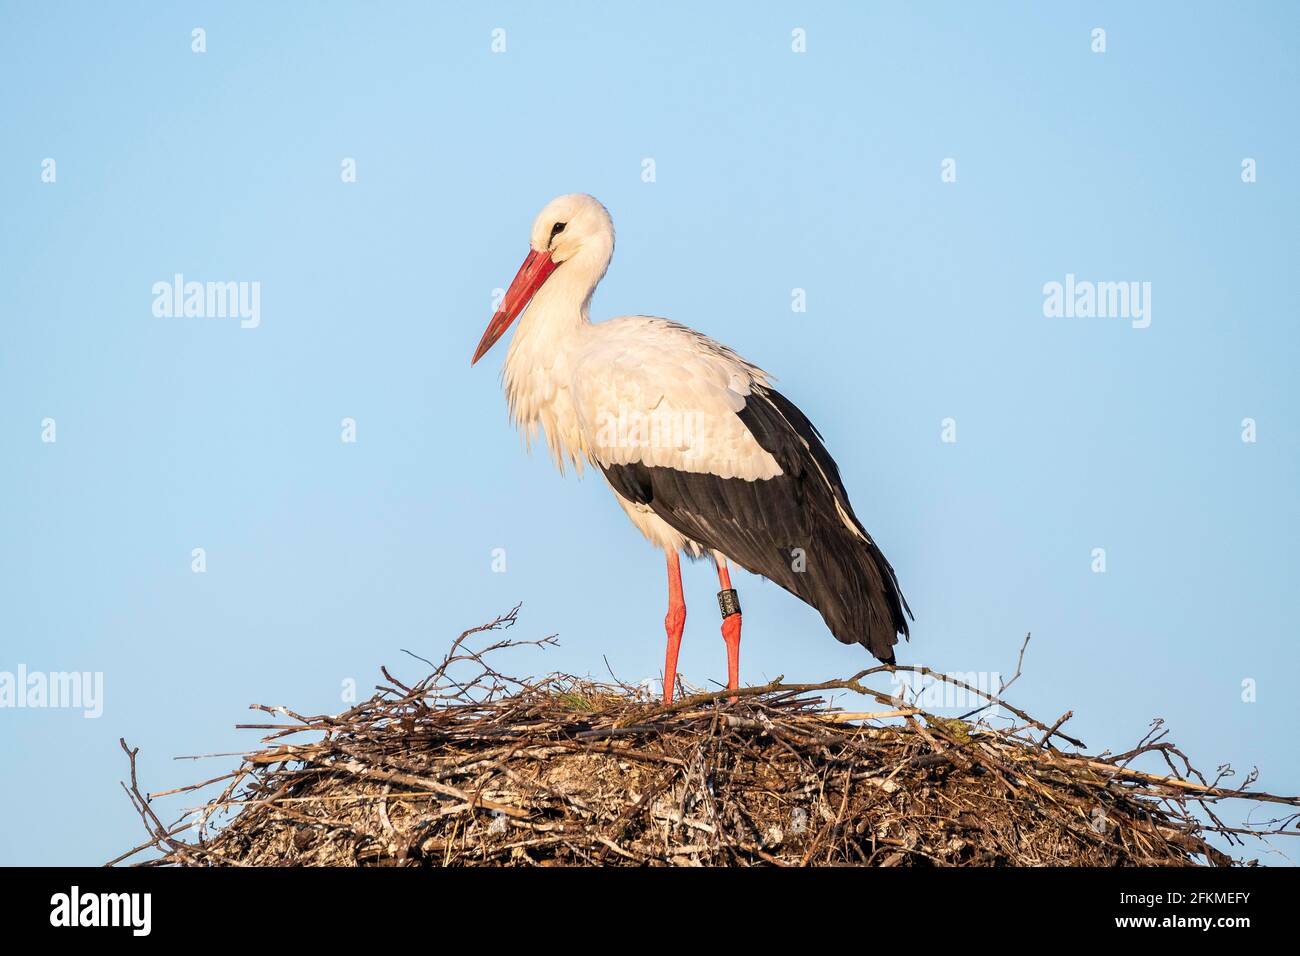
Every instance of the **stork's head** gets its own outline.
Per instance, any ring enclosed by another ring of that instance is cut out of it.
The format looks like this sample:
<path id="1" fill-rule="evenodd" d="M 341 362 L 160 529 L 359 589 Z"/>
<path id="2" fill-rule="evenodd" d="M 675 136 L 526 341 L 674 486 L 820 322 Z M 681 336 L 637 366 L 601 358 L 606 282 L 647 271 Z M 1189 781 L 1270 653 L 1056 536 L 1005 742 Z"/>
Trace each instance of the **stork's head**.
<path id="1" fill-rule="evenodd" d="M 505 332 L 551 275 L 562 265 L 571 276 L 573 289 L 583 297 L 580 306 L 584 308 L 592 290 L 603 275 L 613 251 L 614 235 L 612 222 L 606 208 L 591 195 L 577 193 L 560 196 L 550 201 L 537 216 L 531 230 L 529 252 L 507 291 L 501 307 L 492 318 L 471 360 L 474 365 Z"/>

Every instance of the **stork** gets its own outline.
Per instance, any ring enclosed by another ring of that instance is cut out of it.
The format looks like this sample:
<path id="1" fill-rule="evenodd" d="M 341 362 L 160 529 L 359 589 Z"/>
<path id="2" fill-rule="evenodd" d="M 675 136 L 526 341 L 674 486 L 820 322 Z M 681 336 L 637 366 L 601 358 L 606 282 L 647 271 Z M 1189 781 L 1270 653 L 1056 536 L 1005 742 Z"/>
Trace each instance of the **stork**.
<path id="1" fill-rule="evenodd" d="M 732 563 L 772 580 L 819 611 L 833 636 L 844 644 L 860 643 L 882 662 L 893 663 L 898 634 L 908 637 L 908 607 L 891 566 L 854 513 L 837 467 L 808 417 L 771 385 L 771 376 L 729 348 L 696 331 L 661 317 L 630 315 L 592 324 L 588 304 L 612 257 L 615 231 L 606 208 L 592 196 L 572 193 L 549 201 L 532 224 L 529 252 L 477 346 L 470 365 L 477 363 L 522 313 L 505 362 L 503 377 L 510 415 L 530 446 L 540 429 L 562 474 L 567 459 L 580 475 L 586 462 L 603 474 L 632 523 L 666 555 L 668 584 L 663 702 L 671 704 L 686 613 L 681 581 L 680 554 L 696 559 L 711 554 L 716 564 L 730 690 L 738 689 L 742 611 L 728 571 Z"/>

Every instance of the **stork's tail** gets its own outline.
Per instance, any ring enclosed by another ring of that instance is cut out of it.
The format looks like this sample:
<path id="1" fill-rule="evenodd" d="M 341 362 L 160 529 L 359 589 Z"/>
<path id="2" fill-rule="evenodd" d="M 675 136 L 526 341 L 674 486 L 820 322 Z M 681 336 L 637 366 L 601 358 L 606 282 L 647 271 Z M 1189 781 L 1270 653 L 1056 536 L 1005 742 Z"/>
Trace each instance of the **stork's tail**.
<path id="1" fill-rule="evenodd" d="M 870 536 L 859 537 L 843 525 L 823 523 L 816 536 L 817 573 L 796 576 L 796 595 L 818 609 L 835 638 L 843 643 L 860 643 L 878 659 L 887 664 L 895 663 L 894 647 L 900 635 L 909 638 L 909 620 L 912 614 L 898 584 L 894 570 Z"/>

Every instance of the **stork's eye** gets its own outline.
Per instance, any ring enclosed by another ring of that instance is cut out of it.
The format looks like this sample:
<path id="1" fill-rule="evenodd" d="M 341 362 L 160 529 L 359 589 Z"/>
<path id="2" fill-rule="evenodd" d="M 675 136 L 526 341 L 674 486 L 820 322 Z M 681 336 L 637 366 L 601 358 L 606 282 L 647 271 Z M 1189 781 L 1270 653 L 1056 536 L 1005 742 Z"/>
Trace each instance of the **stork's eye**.
<path id="1" fill-rule="evenodd" d="M 563 222 L 556 222 L 552 228 L 550 237 L 552 240 L 565 229 L 567 223 Z"/>

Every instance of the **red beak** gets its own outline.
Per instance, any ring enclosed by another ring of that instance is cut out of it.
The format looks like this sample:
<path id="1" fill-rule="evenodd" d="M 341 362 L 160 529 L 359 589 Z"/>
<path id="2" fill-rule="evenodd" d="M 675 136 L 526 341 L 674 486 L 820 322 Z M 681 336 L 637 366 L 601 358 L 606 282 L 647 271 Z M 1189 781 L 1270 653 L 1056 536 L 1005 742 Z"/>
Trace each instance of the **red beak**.
<path id="1" fill-rule="evenodd" d="M 550 251 L 540 252 L 531 249 L 507 291 L 501 307 L 491 319 L 471 360 L 471 367 L 486 354 L 524 309 L 534 295 L 558 265 L 552 260 Z"/>

